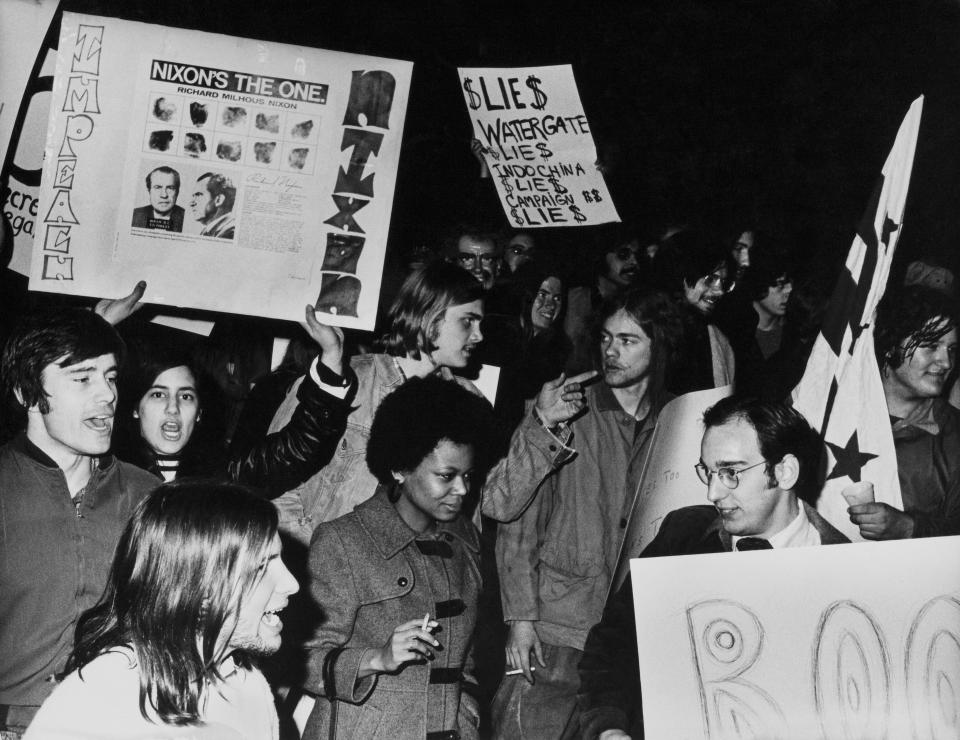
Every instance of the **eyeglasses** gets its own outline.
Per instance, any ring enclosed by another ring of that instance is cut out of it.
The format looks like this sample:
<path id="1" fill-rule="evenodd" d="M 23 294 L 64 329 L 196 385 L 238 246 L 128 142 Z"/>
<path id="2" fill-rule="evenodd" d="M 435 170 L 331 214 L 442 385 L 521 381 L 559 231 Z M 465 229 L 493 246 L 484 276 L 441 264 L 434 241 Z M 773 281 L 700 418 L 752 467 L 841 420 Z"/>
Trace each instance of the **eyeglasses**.
<path id="1" fill-rule="evenodd" d="M 716 475 L 724 486 L 732 491 L 737 488 L 739 484 L 739 476 L 743 473 L 766 463 L 766 460 L 761 460 L 760 462 L 738 470 L 731 467 L 720 467 L 715 472 L 710 470 L 701 461 L 694 466 L 699 478 L 703 484 L 709 486 L 714 475 Z"/>
<path id="2" fill-rule="evenodd" d="M 488 267 L 492 265 L 497 259 L 496 255 L 492 253 L 486 253 L 478 254 L 462 252 L 457 254 L 457 261 L 464 267 L 468 269 L 476 265 L 478 258 L 481 265 Z"/>
<path id="3" fill-rule="evenodd" d="M 562 301 L 562 297 L 560 294 L 556 294 L 543 290 L 538 290 L 535 297 L 535 301 L 539 303 L 551 303 L 554 305 L 560 305 Z"/>
<path id="4" fill-rule="evenodd" d="M 734 282 L 732 279 L 716 272 L 703 277 L 705 286 L 709 288 L 719 287 L 723 292 L 727 292 L 732 289 Z"/>

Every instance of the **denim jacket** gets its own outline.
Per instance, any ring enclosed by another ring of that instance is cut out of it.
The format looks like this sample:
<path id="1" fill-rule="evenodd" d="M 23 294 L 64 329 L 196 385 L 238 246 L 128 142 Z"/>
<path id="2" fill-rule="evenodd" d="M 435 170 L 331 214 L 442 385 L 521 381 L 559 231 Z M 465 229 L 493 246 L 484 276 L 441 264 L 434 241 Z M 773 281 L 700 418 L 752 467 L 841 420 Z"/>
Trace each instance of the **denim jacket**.
<path id="1" fill-rule="evenodd" d="M 371 497 L 377 489 L 377 481 L 366 465 L 366 448 L 374 415 L 382 400 L 405 381 L 392 356 L 384 354 L 365 354 L 353 358 L 350 364 L 357 377 L 358 385 L 344 433 L 329 463 L 309 479 L 273 500 L 279 511 L 281 530 L 307 545 L 313 531 L 320 523 L 333 520 L 353 510 L 355 506 Z M 561 440 L 540 425 L 529 411 L 512 436 L 508 455 L 498 462 L 488 474 L 482 495 L 482 513 L 497 520 L 509 520 L 518 517 L 535 492 L 540 480 L 570 453 Z M 273 433 L 288 424 L 297 405 L 297 392 L 303 378 L 294 383 L 273 419 L 269 431 Z M 458 382 L 474 392 L 478 392 L 468 380 L 454 378 Z"/>
<path id="2" fill-rule="evenodd" d="M 582 649 L 589 629 L 599 620 L 607 593 L 616 568 L 618 554 L 659 409 L 655 407 L 641 423 L 624 411 L 605 383 L 598 383 L 587 390 L 587 411 L 572 423 L 576 456 L 543 478 L 532 502 L 519 520 L 499 527 L 496 549 L 505 621 L 535 621 L 539 638 L 549 644 Z"/>

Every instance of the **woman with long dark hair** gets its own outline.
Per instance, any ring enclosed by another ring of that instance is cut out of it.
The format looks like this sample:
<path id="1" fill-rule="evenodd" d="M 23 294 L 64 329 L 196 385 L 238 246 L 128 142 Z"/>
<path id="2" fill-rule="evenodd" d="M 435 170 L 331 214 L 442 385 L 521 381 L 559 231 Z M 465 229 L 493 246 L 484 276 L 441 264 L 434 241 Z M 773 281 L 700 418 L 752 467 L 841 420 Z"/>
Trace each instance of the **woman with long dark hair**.
<path id="1" fill-rule="evenodd" d="M 186 355 L 173 351 L 157 350 L 136 364 L 124 378 L 113 446 L 118 457 L 145 469 L 168 481 L 184 476 L 223 477 L 225 461 L 219 430 L 212 430 L 214 413 L 205 414 L 204 404 L 213 405 L 215 390 L 199 373 Z"/>

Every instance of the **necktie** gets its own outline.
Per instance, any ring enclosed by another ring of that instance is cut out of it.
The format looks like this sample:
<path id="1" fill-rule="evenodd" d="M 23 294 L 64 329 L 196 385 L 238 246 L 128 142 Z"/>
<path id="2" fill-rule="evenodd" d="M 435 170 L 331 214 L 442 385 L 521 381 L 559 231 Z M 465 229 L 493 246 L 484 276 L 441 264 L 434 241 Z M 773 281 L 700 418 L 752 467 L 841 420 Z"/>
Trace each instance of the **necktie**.
<path id="1" fill-rule="evenodd" d="M 745 537 L 738 540 L 737 545 L 737 550 L 742 551 L 759 550 L 772 549 L 772 546 L 768 540 L 756 537 Z"/>

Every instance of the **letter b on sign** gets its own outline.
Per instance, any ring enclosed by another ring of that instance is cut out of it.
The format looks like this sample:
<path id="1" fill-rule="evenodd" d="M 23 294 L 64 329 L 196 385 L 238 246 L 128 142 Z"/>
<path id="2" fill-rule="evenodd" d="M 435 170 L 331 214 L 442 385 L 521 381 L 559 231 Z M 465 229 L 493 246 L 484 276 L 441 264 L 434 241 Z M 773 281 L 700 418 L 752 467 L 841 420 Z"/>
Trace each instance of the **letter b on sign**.
<path id="1" fill-rule="evenodd" d="M 741 677 L 758 659 L 762 651 L 764 636 L 763 627 L 755 615 L 742 604 L 725 600 L 706 600 L 687 608 L 689 637 L 696 664 L 703 713 L 708 737 L 728 740 L 782 740 L 787 737 L 785 718 L 777 702 L 761 688 Z"/>

